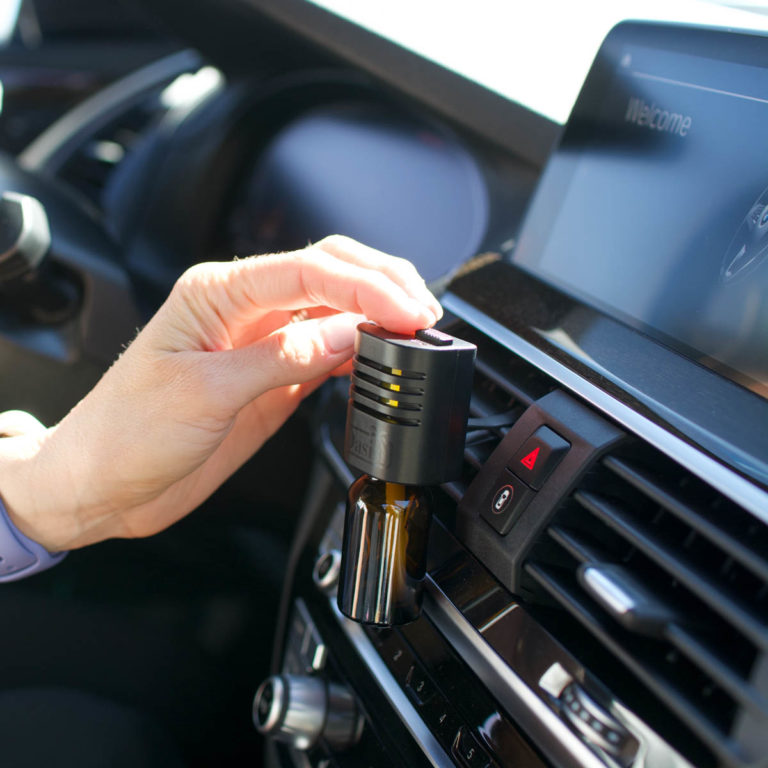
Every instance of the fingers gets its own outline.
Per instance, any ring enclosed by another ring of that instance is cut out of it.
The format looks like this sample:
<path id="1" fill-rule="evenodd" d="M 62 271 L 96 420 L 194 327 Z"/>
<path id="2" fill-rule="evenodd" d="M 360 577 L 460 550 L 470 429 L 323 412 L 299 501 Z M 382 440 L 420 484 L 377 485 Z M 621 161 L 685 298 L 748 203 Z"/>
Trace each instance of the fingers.
<path id="1" fill-rule="evenodd" d="M 413 277 L 415 270 L 405 262 L 365 248 L 351 240 L 330 238 L 323 247 L 312 247 L 292 253 L 246 259 L 229 263 L 215 263 L 198 265 L 187 271 L 178 282 L 173 295 L 172 306 L 184 308 L 181 314 L 191 319 L 198 330 L 191 335 L 183 322 L 178 326 L 182 339 L 197 335 L 205 349 L 225 349 L 233 345 L 231 340 L 241 334 L 244 326 L 257 322 L 266 314 L 275 310 L 296 310 L 311 307 L 325 307 L 343 312 L 359 313 L 393 331 L 406 333 L 435 324 L 439 308 L 435 299 Z"/>
<path id="2" fill-rule="evenodd" d="M 410 332 L 420 327 L 433 325 L 437 318 L 430 309 L 412 297 L 400 286 L 379 270 L 347 262 L 318 249 L 298 253 L 243 261 L 235 264 L 239 272 L 230 289 L 237 293 L 236 305 L 262 309 L 284 308 L 293 310 L 311 306 L 323 306 L 341 311 L 361 314 L 393 331 Z"/>
<path id="3" fill-rule="evenodd" d="M 10 437 L 24 435 L 34 436 L 43 434 L 46 430 L 45 426 L 29 413 L 24 411 L 16 410 L 11 410 L 0 413 L 0 437 Z"/>
<path id="4" fill-rule="evenodd" d="M 291 384 L 302 384 L 326 377 L 350 358 L 353 350 L 356 328 L 364 318 L 358 315 L 344 313 L 287 325 L 246 348 L 219 353 L 211 362 L 219 372 L 220 396 L 237 410 L 269 390 Z"/>
<path id="5" fill-rule="evenodd" d="M 334 235 L 317 242 L 314 246 L 342 260 L 359 266 L 377 269 L 406 291 L 409 295 L 430 309 L 438 320 L 443 314 L 442 308 L 435 297 L 428 289 L 423 279 L 413 264 L 405 259 L 388 255 L 358 242 L 350 238 L 339 235 Z"/>

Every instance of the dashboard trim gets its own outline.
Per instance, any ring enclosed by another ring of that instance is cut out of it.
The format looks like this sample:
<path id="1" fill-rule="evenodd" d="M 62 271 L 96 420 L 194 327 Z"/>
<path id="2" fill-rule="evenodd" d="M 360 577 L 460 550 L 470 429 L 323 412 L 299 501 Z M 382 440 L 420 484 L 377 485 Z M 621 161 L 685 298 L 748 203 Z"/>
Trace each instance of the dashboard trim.
<path id="1" fill-rule="evenodd" d="M 427 614 L 451 645 L 469 664 L 482 682 L 500 703 L 519 723 L 522 729 L 541 750 L 547 744 L 546 757 L 561 766 L 578 766 L 582 768 L 605 768 L 605 765 L 529 687 L 488 644 L 462 615 L 429 575 L 425 582 L 425 610 Z M 510 694 L 516 698 L 518 702 L 510 702 Z"/>
<path id="2" fill-rule="evenodd" d="M 445 308 L 513 353 L 523 358 L 587 401 L 591 405 L 678 462 L 694 474 L 743 507 L 764 523 L 768 524 L 768 494 L 743 477 L 708 456 L 635 411 L 614 397 L 583 378 L 567 367 L 453 293 L 447 292 L 440 300 Z"/>
<path id="3" fill-rule="evenodd" d="M 333 614 L 342 630 L 350 641 L 373 676 L 384 694 L 397 713 L 402 722 L 421 748 L 429 761 L 436 768 L 455 768 L 455 763 L 445 751 L 431 732 L 398 684 L 360 625 L 344 617 L 336 605 L 335 598 L 330 598 L 329 603 Z M 595 768 L 604 768 L 604 766 L 595 766 Z"/>

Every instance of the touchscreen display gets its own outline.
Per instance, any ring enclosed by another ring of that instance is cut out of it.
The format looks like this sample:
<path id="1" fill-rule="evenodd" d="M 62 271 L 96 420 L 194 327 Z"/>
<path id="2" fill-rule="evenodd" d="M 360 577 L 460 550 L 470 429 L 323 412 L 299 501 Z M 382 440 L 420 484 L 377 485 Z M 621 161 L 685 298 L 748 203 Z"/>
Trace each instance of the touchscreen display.
<path id="1" fill-rule="evenodd" d="M 596 80 L 600 91 L 585 89 L 560 146 L 547 167 L 527 217 L 512 261 L 525 269 L 599 309 L 630 324 L 761 395 L 768 396 L 768 69 L 720 59 L 625 44 L 612 52 L 610 74 Z"/>

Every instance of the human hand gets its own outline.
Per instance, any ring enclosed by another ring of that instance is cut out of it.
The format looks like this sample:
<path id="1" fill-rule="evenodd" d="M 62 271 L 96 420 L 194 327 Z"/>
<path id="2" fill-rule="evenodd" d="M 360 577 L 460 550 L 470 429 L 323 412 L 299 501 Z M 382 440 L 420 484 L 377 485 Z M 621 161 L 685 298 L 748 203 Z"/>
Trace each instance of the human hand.
<path id="1" fill-rule="evenodd" d="M 356 324 L 365 317 L 394 331 L 407 333 L 433 324 L 443 312 L 410 263 L 375 251 L 347 238 L 333 236 L 299 252 L 194 266 L 180 278 L 166 302 L 92 391 L 57 426 L 43 432 L 35 430 L 0 440 L 0 491 L 13 521 L 25 534 L 52 551 L 83 546 L 106 538 L 145 536 L 161 530 L 194 509 L 277 430 L 305 396 L 351 357 Z M 297 313 L 310 319 L 293 322 Z"/>

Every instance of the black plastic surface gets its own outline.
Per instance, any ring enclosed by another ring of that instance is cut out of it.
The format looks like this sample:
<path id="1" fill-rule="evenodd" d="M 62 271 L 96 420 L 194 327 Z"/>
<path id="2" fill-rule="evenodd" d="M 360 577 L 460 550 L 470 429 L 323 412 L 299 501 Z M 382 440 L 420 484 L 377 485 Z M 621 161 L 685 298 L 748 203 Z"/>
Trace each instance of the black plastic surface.
<path id="1" fill-rule="evenodd" d="M 522 557 L 551 517 L 560 501 L 575 485 L 594 459 L 624 437 L 620 431 L 562 392 L 556 391 L 542 398 L 530 407 L 509 431 L 472 482 L 457 508 L 457 532 L 459 537 L 487 568 L 510 590 L 518 593 Z M 507 467 L 529 437 L 542 426 L 547 426 L 569 443 L 571 448 L 524 510 L 514 515 L 508 526 L 500 526 L 504 534 L 487 524 L 488 510 L 499 488 L 506 483 L 511 475 Z"/>
<path id="2" fill-rule="evenodd" d="M 375 478 L 413 485 L 434 485 L 457 478 L 460 474 L 476 349 L 474 345 L 455 338 L 450 346 L 437 346 L 412 337 L 392 333 L 370 323 L 359 325 L 355 348 L 354 372 L 350 391 L 345 442 L 345 458 L 352 464 Z"/>
<path id="3" fill-rule="evenodd" d="M 516 727 L 501 711 L 474 675 L 457 656 L 446 640 L 425 616 L 400 630 L 369 630 L 369 634 L 384 661 L 410 697 L 419 713 L 446 751 L 452 754 L 457 764 L 469 768 L 486 768 L 499 765 L 514 765 L 529 768 L 542 768 L 544 764 L 522 738 Z"/>

